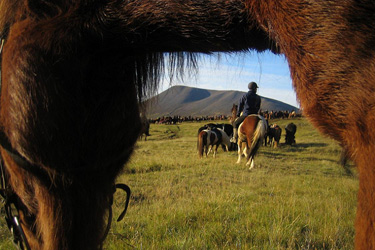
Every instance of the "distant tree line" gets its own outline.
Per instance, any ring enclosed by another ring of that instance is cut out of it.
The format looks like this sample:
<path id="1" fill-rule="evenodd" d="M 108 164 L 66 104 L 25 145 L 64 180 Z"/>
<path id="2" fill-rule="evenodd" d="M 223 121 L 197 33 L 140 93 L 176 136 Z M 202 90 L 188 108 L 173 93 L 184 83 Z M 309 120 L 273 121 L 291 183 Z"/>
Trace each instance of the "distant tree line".
<path id="1" fill-rule="evenodd" d="M 151 123 L 160 124 L 175 124 L 190 121 L 190 122 L 195 121 L 201 121 L 220 120 L 228 120 L 228 118 L 226 115 L 206 116 L 180 116 L 174 115 L 176 116 L 164 116 L 153 119 L 149 119 L 150 124 Z"/>
<path id="2" fill-rule="evenodd" d="M 261 111 L 260 114 L 268 120 L 275 119 L 284 119 L 297 117 L 301 117 L 301 114 L 293 110 L 294 111 L 272 111 L 274 110 L 269 111 L 265 110 L 267 111 Z"/>
<path id="3" fill-rule="evenodd" d="M 203 121 L 224 120 L 229 120 L 229 116 L 225 115 L 205 116 L 183 116 L 176 115 L 172 116 L 163 116 L 156 118 L 152 119 L 148 119 L 150 123 L 159 124 L 175 124 L 184 122 Z M 259 113 L 267 119 L 267 120 L 276 119 L 286 119 L 290 118 L 299 117 L 302 115 L 294 111 L 272 111 L 274 110 L 269 111 L 265 110 L 267 111 L 262 111 Z"/>

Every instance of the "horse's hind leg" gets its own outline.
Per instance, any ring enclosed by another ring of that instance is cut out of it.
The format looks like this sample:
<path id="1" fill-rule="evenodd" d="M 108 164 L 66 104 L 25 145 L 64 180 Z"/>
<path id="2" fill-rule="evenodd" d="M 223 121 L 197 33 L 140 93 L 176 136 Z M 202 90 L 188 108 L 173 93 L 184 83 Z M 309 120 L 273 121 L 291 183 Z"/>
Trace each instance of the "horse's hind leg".
<path id="1" fill-rule="evenodd" d="M 368 149 L 363 149 L 359 152 L 355 160 L 359 169 L 359 180 L 358 203 L 356 219 L 356 245 L 355 243 L 356 249 L 375 249 L 375 210 L 374 212 L 375 204 L 375 171 L 374 164 L 375 160 L 374 151 L 374 145 L 363 146 Z"/>
<path id="2" fill-rule="evenodd" d="M 244 143 L 245 146 L 244 147 L 243 152 L 247 160 L 248 158 L 249 160 L 250 155 L 251 151 L 250 153 L 250 149 L 247 144 L 248 143 Z"/>
<path id="3" fill-rule="evenodd" d="M 242 154 L 242 147 L 241 142 L 238 142 L 238 159 L 236 163 L 237 164 L 239 164 L 241 162 Z"/>
<path id="4" fill-rule="evenodd" d="M 247 166 L 249 166 L 249 170 L 250 170 L 255 167 L 253 166 L 255 165 L 254 162 L 254 157 L 252 156 L 250 157 L 249 157 L 247 162 L 246 165 Z"/>
<path id="5" fill-rule="evenodd" d="M 207 156 L 211 153 L 212 149 L 212 145 L 211 145 L 206 148 L 209 149 L 205 152 L 207 152 L 206 155 Z"/>
<path id="6" fill-rule="evenodd" d="M 218 148 L 219 145 L 216 145 L 215 148 L 213 155 L 213 158 L 216 158 L 216 156 Z M 212 147 L 213 149 L 213 146 Z"/>
<path id="7" fill-rule="evenodd" d="M 246 166 L 250 166 L 249 169 L 249 170 L 253 168 L 254 166 L 254 154 L 255 156 L 254 152 L 250 152 L 250 149 L 247 148 L 247 152 L 248 151 L 246 155 L 246 157 L 247 161 Z"/>

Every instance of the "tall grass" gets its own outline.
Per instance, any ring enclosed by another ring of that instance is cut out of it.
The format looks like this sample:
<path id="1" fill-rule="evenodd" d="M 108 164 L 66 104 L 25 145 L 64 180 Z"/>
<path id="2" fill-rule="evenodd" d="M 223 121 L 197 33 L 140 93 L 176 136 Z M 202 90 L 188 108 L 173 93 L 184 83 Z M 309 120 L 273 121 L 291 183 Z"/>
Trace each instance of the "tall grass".
<path id="1" fill-rule="evenodd" d="M 177 125 L 152 125 L 148 141 L 138 141 L 135 152 L 117 181 L 129 184 L 132 190 L 130 205 L 123 222 L 118 223 L 114 220 L 104 249 L 273 249 L 353 249 L 354 233 L 354 223 L 356 208 L 356 196 L 358 185 L 356 170 L 352 167 L 353 175 L 349 175 L 338 163 L 341 150 L 335 142 L 322 136 L 304 119 L 293 119 L 297 126 L 296 145 L 290 146 L 282 144 L 280 148 L 261 147 L 255 159 L 255 168 L 249 172 L 244 160 L 241 165 L 235 164 L 238 152 L 224 152 L 220 148 L 216 158 L 198 158 L 197 149 L 197 129 L 205 123 L 184 123 Z M 116 193 L 115 197 L 114 212 L 115 216 L 119 214 L 125 198 L 123 193 Z M 276 120 L 283 129 L 291 120 Z M 8 239 L 4 239 L 0 248 L 7 246 Z M 5 226 L 1 224 L 1 236 Z"/>

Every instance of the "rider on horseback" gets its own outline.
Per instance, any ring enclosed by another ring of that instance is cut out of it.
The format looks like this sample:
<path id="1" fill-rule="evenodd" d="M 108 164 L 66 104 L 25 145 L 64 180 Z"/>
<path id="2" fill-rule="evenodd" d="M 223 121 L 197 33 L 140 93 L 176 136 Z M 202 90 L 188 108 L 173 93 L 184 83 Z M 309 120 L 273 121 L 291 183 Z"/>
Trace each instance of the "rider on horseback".
<path id="1" fill-rule="evenodd" d="M 236 116 L 239 117 L 234 121 L 233 126 L 233 137 L 230 141 L 236 143 L 237 141 L 238 135 L 237 131 L 239 126 L 248 115 L 254 114 L 258 114 L 260 109 L 261 104 L 261 100 L 260 96 L 256 94 L 258 86 L 255 82 L 249 82 L 248 87 L 249 91 L 240 99 Z M 241 116 L 241 112 L 243 112 L 242 114 Z"/>

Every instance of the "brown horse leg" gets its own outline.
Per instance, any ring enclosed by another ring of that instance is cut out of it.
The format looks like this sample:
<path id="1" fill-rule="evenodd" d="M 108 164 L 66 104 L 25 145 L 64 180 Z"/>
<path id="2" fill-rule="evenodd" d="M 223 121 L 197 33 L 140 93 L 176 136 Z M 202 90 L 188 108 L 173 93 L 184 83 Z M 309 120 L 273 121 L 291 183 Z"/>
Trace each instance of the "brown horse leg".
<path id="1" fill-rule="evenodd" d="M 373 126 L 375 119 L 373 104 L 375 100 L 372 95 L 368 95 L 364 93 L 372 93 L 372 89 L 370 85 L 362 84 L 358 81 L 358 86 L 364 86 L 369 88 L 366 90 L 361 89 L 356 91 L 345 89 L 343 85 L 341 94 L 351 91 L 350 101 L 338 99 L 335 95 L 331 94 L 332 98 L 325 102 L 319 100 L 315 100 L 315 106 L 312 100 L 308 102 L 301 98 L 304 111 L 309 115 L 311 120 L 315 126 L 338 141 L 346 149 L 358 168 L 359 174 L 359 183 L 358 200 L 356 220 L 356 229 L 355 246 L 357 250 L 362 250 L 375 249 L 375 146 L 374 144 L 375 138 L 373 131 Z M 317 107 L 323 107 L 333 113 L 317 112 Z M 362 106 L 356 107 L 352 107 L 353 103 L 358 103 Z M 341 113 L 341 116 L 332 116 L 331 114 Z M 332 92 L 336 89 L 328 89 L 326 93 Z"/>
<path id="2" fill-rule="evenodd" d="M 362 150 L 360 154 L 357 158 L 358 160 L 356 162 L 359 169 L 359 176 L 360 184 L 359 182 L 358 202 L 356 220 L 356 238 L 355 243 L 356 249 L 375 249 L 375 210 L 374 212 L 375 204 L 375 170 L 373 167 L 373 163 L 375 162 L 375 158 L 373 148 L 369 144 L 366 150 Z"/>

